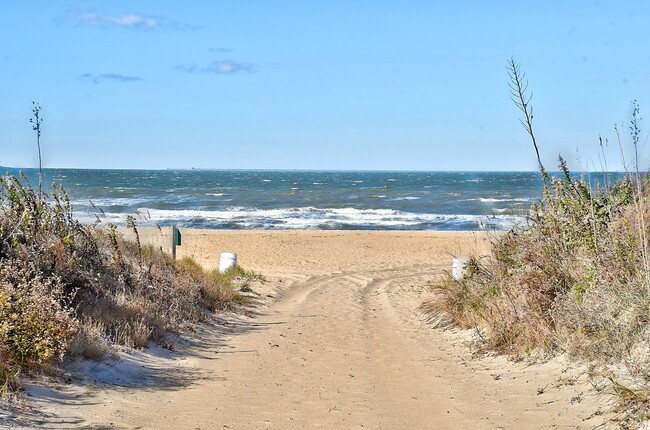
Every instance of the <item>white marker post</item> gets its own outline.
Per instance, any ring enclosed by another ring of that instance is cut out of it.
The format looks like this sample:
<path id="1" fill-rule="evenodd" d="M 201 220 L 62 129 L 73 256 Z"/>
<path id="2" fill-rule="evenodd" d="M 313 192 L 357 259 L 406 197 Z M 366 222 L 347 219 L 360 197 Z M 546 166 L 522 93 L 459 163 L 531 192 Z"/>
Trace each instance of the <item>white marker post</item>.
<path id="1" fill-rule="evenodd" d="M 466 266 L 470 259 L 468 258 L 453 258 L 452 263 L 452 278 L 457 281 L 462 279 L 466 275 L 468 271 Z"/>
<path id="2" fill-rule="evenodd" d="M 224 273 L 229 269 L 237 265 L 237 254 L 233 253 L 221 253 L 220 260 L 220 264 L 219 269 L 220 273 Z"/>

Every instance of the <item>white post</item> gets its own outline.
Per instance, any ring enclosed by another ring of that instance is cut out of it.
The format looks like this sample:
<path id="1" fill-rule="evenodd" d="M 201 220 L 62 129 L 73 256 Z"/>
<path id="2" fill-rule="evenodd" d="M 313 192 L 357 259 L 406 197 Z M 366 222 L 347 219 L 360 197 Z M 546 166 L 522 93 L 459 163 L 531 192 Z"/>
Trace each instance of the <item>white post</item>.
<path id="1" fill-rule="evenodd" d="M 233 253 L 221 253 L 220 260 L 220 264 L 219 269 L 220 273 L 225 273 L 225 272 L 232 267 L 237 265 L 237 254 Z"/>
<path id="2" fill-rule="evenodd" d="M 466 266 L 470 259 L 468 258 L 453 258 L 452 263 L 452 278 L 455 280 L 460 280 L 466 275 L 468 271 Z"/>

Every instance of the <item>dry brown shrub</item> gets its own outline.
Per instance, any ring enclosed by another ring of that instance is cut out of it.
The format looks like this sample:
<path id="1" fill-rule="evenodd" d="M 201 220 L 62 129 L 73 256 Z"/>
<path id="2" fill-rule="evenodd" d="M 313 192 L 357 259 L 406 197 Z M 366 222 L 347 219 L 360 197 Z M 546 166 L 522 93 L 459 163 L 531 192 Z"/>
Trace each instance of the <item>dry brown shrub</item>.
<path id="1" fill-rule="evenodd" d="M 438 320 L 450 321 L 459 326 L 478 329 L 484 336 L 479 348 L 509 354 L 516 357 L 543 356 L 565 353 L 605 369 L 609 366 L 623 366 L 635 384 L 613 383 L 616 388 L 613 393 L 619 400 L 619 408 L 625 416 L 623 423 L 650 416 L 650 289 L 647 248 L 648 233 L 642 229 L 650 224 L 650 189 L 646 179 L 626 178 L 607 190 L 589 190 L 585 183 L 566 175 L 564 179 L 553 178 L 542 202 L 533 209 L 525 228 L 517 228 L 501 236 L 494 244 L 491 258 L 471 261 L 470 274 L 458 281 L 448 280 L 436 287 L 441 299 L 425 306 Z"/>
<path id="2" fill-rule="evenodd" d="M 0 267 L 0 353 L 5 363 L 29 367 L 61 359 L 76 328 L 71 309 L 67 307 L 63 298 L 63 286 L 57 277 L 44 278 L 33 267 L 20 265 L 15 262 L 5 262 Z"/>
<path id="3" fill-rule="evenodd" d="M 166 332 L 175 332 L 207 318 L 209 311 L 225 308 L 236 297 L 230 280 L 206 273 L 195 263 L 189 261 L 175 262 L 160 251 L 123 240 L 113 226 L 82 225 L 73 218 L 72 209 L 64 190 L 55 185 L 49 199 L 41 198 L 25 181 L 9 176 L 0 179 L 0 375 L 8 388 L 13 384 L 10 375 L 59 359 L 64 355 L 98 359 L 104 356 L 114 344 L 140 349 L 152 341 L 163 341 Z M 130 226 L 135 229 L 135 222 L 131 219 Z"/>
<path id="4" fill-rule="evenodd" d="M 86 359 L 99 361 L 103 359 L 110 353 L 110 349 L 106 341 L 105 335 L 106 331 L 104 324 L 86 316 L 80 323 L 78 333 L 71 342 L 68 353 L 71 357 L 80 357 Z"/>

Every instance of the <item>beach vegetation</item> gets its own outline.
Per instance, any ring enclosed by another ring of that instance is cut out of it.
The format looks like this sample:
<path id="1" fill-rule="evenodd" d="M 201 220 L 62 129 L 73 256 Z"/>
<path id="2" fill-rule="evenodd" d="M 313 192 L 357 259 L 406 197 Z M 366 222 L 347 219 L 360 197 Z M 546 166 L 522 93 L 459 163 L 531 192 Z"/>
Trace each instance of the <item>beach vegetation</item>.
<path id="1" fill-rule="evenodd" d="M 516 357 L 547 357 L 562 353 L 586 362 L 601 375 L 611 380 L 610 393 L 615 396 L 621 426 L 633 421 L 640 422 L 650 419 L 650 261 L 648 237 L 650 222 L 650 179 L 639 172 L 638 148 L 641 130 L 638 104 L 634 101 L 629 129 L 634 151 L 634 169 L 615 182 L 607 179 L 601 183 L 589 180 L 589 175 L 573 175 L 562 156 L 558 159 L 559 174 L 550 175 L 542 165 L 532 127 L 532 110 L 519 65 L 512 59 L 508 65 L 515 104 L 524 114 L 523 125 L 532 139 L 544 185 L 543 198 L 533 205 L 523 224 L 495 238 L 490 257 L 471 259 L 467 275 L 458 280 L 448 279 L 434 286 L 439 298 L 423 305 L 440 326 L 455 325 L 476 331 L 479 351 L 494 351 Z M 611 369 L 625 369 L 625 377 Z"/>
<path id="2" fill-rule="evenodd" d="M 40 105 L 36 102 L 32 100 L 32 116 L 29 121 L 32 125 L 33 131 L 35 131 L 36 137 L 38 154 L 39 166 L 39 197 L 43 198 L 42 197 L 42 184 L 43 180 L 42 169 L 42 161 L 40 140 L 41 136 L 41 125 L 43 120 L 42 118 Z"/>
<path id="3" fill-rule="evenodd" d="M 235 275 L 221 275 L 205 271 L 191 259 L 176 261 L 161 251 L 139 243 L 135 219 L 128 219 L 128 227 L 136 233 L 136 241 L 125 240 L 114 225 L 82 224 L 73 217 L 72 207 L 64 188 L 54 183 L 49 193 L 34 191 L 25 178 L 8 175 L 0 178 L 0 392 L 6 392 L 16 387 L 19 376 L 76 357 L 100 359 L 118 347 L 143 348 L 151 342 L 167 343 L 167 336 L 207 319 L 211 312 L 233 306 L 239 295 L 235 286 Z M 242 268 L 236 275 L 248 274 Z"/>

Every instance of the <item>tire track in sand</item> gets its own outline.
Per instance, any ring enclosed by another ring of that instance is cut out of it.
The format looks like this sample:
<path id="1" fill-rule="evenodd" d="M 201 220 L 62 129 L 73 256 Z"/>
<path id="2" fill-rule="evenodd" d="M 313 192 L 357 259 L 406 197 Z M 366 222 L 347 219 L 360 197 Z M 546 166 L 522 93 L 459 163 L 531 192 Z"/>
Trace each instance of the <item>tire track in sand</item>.
<path id="1" fill-rule="evenodd" d="M 513 386 L 505 396 L 488 372 L 469 367 L 440 333 L 418 323 L 413 317 L 415 300 L 397 287 L 407 279 L 419 282 L 437 272 L 431 265 L 367 271 L 341 272 L 318 276 L 289 276 L 290 282 L 280 292 L 277 300 L 257 318 L 250 320 L 251 329 L 245 333 L 233 335 L 227 339 L 227 346 L 196 356 L 190 363 L 209 376 L 179 390 L 157 390 L 127 389 L 96 394 L 96 404 L 85 405 L 86 425 L 109 423 L 118 428 L 283 429 L 321 428 L 326 429 L 428 429 L 499 428 L 576 428 L 577 414 L 567 415 L 564 419 L 555 411 L 530 407 L 528 400 L 512 401 L 513 397 L 527 396 L 534 400 L 533 387 Z M 508 401 L 512 411 L 504 407 L 504 399 Z"/>

